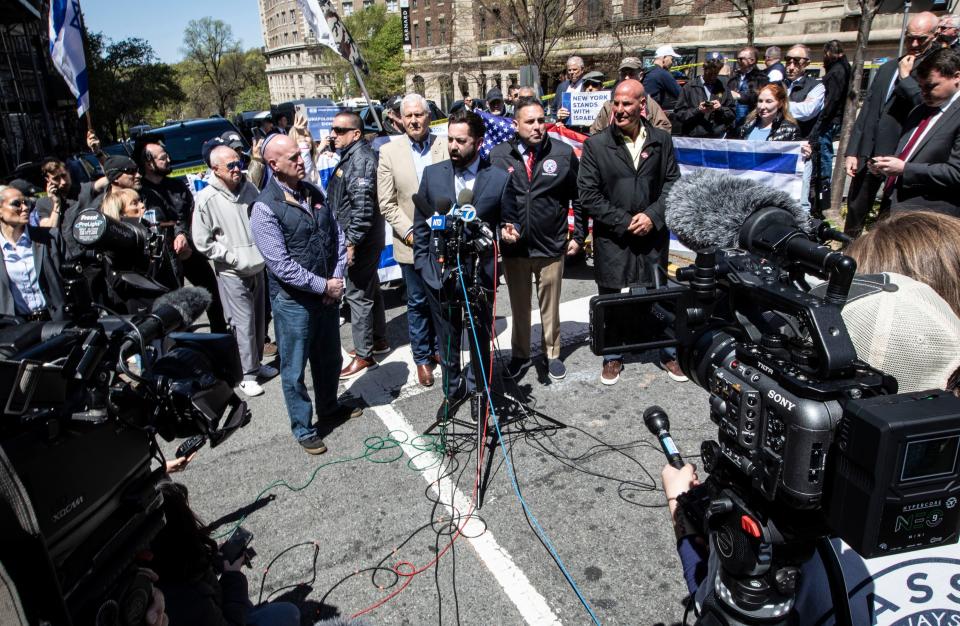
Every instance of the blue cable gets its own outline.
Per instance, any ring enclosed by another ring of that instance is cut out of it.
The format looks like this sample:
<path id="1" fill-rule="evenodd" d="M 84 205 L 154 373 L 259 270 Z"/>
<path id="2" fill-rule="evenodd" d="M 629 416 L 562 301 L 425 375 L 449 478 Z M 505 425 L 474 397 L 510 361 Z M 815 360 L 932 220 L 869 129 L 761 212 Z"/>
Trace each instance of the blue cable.
<path id="1" fill-rule="evenodd" d="M 480 357 L 482 351 L 480 347 L 474 324 L 474 318 L 469 304 L 469 300 L 460 262 L 459 250 L 456 257 L 459 280 L 464 296 L 464 300 L 474 344 L 477 348 L 477 357 L 480 364 L 482 382 L 495 428 L 498 436 L 498 442 L 504 455 L 505 464 L 515 492 L 525 514 L 532 524 L 537 534 L 555 560 L 568 583 L 597 626 L 601 623 L 566 568 L 545 532 L 528 506 L 521 494 L 510 457 L 504 443 L 488 383 L 483 361 Z"/>

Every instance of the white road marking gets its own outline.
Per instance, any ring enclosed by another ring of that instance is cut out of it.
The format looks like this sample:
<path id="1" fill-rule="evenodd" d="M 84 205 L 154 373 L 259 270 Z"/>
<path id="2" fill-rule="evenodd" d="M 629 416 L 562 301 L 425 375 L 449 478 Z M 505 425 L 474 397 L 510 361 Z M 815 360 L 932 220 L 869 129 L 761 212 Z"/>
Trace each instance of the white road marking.
<path id="1" fill-rule="evenodd" d="M 508 552 L 498 544 L 491 531 L 472 516 L 464 525 L 463 531 L 464 539 L 470 542 L 481 561 L 491 573 L 514 604 L 528 625 L 558 625 L 562 623 L 552 610 L 544 597 L 536 590 Z M 411 463 L 420 472 L 451 516 L 463 515 L 470 510 L 470 501 L 453 483 L 449 478 L 440 476 L 442 459 L 433 453 L 424 453 L 410 444 L 417 435 L 413 428 L 405 418 L 390 405 L 371 408 L 391 432 L 399 432 L 405 435 L 406 443 L 401 444 Z"/>
<path id="2" fill-rule="evenodd" d="M 407 443 L 401 444 L 404 451 L 435 493 L 450 515 L 463 514 L 470 510 L 470 501 L 449 478 L 440 478 L 441 460 L 436 454 L 427 454 L 410 445 L 418 433 L 404 416 L 391 405 L 395 401 L 390 391 L 401 389 L 398 400 L 412 397 L 430 391 L 418 385 L 410 346 L 406 345 L 395 350 L 380 361 L 382 370 L 387 370 L 391 364 L 405 364 L 406 376 L 405 380 L 399 367 L 385 375 L 375 370 L 354 379 L 346 381 L 344 385 L 356 396 L 362 397 L 371 407 L 366 410 L 375 413 L 389 431 L 403 433 Z M 464 537 L 472 546 L 480 559 L 501 586 L 529 625 L 556 625 L 562 623 L 541 594 L 536 590 L 508 552 L 498 544 L 491 531 L 472 517 L 463 528 Z M 589 320 L 588 297 L 560 303 L 561 343 L 582 341 Z M 497 324 L 497 337 L 501 338 L 503 349 L 509 348 L 513 317 L 508 317 Z M 540 320 L 539 310 L 534 309 L 531 314 L 531 324 L 538 324 Z M 442 384 L 439 374 L 434 389 Z M 538 346 L 538 337 L 532 337 L 533 344 Z M 345 363 L 350 359 L 344 351 Z"/>

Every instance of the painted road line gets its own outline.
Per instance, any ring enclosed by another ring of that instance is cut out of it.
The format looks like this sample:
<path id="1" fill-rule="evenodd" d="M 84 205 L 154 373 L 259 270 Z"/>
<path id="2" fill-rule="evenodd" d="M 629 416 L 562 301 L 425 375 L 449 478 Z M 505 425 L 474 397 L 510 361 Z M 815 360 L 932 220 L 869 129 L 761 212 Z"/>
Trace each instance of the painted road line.
<path id="1" fill-rule="evenodd" d="M 536 590 L 508 552 L 497 542 L 492 533 L 483 523 L 472 517 L 464 524 L 463 537 L 471 544 L 481 561 L 491 573 L 518 610 L 526 623 L 534 626 L 547 625 L 558 625 L 562 623 L 552 610 L 543 595 Z M 425 453 L 410 444 L 417 435 L 409 422 L 390 405 L 375 407 L 371 409 L 385 425 L 389 432 L 402 432 L 406 437 L 397 437 L 406 441 L 401 445 L 411 464 L 420 472 L 451 517 L 471 510 L 470 501 L 454 484 L 448 477 L 441 476 L 442 459 L 434 453 Z"/>

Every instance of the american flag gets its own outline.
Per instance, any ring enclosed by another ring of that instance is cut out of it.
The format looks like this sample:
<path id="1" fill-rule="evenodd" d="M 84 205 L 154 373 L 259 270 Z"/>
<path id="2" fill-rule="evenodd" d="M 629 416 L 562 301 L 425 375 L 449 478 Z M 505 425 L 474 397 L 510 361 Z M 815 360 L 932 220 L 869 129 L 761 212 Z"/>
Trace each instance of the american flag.
<path id="1" fill-rule="evenodd" d="M 511 140 L 515 134 L 515 130 L 513 124 L 512 119 L 487 113 L 488 112 L 478 111 L 479 115 L 483 118 L 486 128 L 483 142 L 480 151 L 480 155 L 482 159 L 489 159 L 490 153 L 493 148 L 500 143 Z"/>

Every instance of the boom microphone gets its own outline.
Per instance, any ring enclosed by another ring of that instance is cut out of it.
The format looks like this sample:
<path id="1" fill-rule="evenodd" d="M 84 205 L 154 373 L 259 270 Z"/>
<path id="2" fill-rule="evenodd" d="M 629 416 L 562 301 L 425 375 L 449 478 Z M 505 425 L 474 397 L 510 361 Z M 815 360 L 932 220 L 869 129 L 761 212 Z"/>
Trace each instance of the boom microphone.
<path id="1" fill-rule="evenodd" d="M 680 469 L 684 466 L 683 460 L 669 432 L 669 419 L 665 411 L 657 405 L 653 405 L 646 409 L 643 416 L 644 422 L 650 432 L 657 437 L 669 464 L 675 468 Z"/>
<path id="2" fill-rule="evenodd" d="M 133 345 L 151 343 L 167 334 L 188 328 L 206 311 L 212 300 L 212 296 L 206 289 L 198 287 L 184 287 L 163 295 L 156 299 L 149 314 L 133 321 L 137 331 L 127 332 L 121 351 Z"/>
<path id="3" fill-rule="evenodd" d="M 783 214 L 780 221 L 792 225 L 797 229 L 806 229 L 809 216 L 788 193 L 746 178 L 711 172 L 698 172 L 676 180 L 666 199 L 666 224 L 682 243 L 693 250 L 698 251 L 711 247 L 722 248 L 751 247 L 749 242 L 743 242 L 742 229 L 749 218 L 759 211 L 772 208 Z"/>

